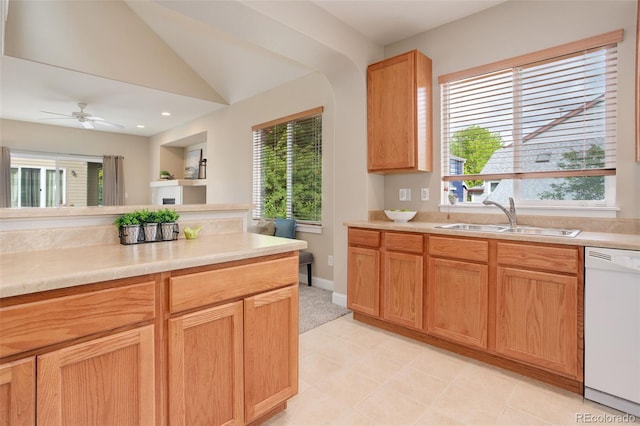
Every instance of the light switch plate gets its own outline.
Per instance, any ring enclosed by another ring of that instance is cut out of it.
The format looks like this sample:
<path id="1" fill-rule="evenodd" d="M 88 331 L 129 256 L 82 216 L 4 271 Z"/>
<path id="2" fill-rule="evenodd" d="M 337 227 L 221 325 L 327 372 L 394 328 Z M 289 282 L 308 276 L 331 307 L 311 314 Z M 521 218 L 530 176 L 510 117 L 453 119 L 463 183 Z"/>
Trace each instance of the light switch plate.
<path id="1" fill-rule="evenodd" d="M 411 189 L 400 189 L 399 192 L 399 200 L 402 201 L 411 201 Z"/>
<path id="2" fill-rule="evenodd" d="M 429 188 L 421 188 L 421 200 L 424 201 L 428 201 L 429 199 Z"/>

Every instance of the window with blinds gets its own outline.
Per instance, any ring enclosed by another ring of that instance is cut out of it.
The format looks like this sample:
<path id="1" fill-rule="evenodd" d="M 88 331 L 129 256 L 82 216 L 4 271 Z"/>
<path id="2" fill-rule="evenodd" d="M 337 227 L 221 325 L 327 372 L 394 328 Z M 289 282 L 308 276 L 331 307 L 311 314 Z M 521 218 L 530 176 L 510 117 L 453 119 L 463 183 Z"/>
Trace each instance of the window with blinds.
<path id="1" fill-rule="evenodd" d="M 322 192 L 322 106 L 314 109 L 259 125 L 253 126 L 253 218 L 290 218 L 303 223 L 314 224 L 321 224 Z"/>
<path id="2" fill-rule="evenodd" d="M 621 30 L 494 64 L 440 77 L 442 108 L 442 162 L 444 193 L 443 202 L 479 202 L 488 197 L 496 202 L 506 202 L 509 197 L 524 201 L 554 203 L 605 203 L 614 199 L 616 154 L 617 43 L 623 38 Z"/>

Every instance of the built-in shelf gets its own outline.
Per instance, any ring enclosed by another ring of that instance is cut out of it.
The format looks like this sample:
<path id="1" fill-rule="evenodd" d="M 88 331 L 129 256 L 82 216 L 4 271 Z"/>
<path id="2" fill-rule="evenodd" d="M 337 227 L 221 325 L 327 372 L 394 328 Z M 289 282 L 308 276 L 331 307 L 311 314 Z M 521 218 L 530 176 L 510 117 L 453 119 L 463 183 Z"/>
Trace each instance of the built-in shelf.
<path id="1" fill-rule="evenodd" d="M 150 184 L 151 187 L 160 187 L 181 186 L 206 186 L 206 179 L 170 179 L 172 180 L 166 179 L 168 180 L 164 180 L 152 181 Z"/>
<path id="2" fill-rule="evenodd" d="M 206 179 L 174 179 L 172 180 L 165 180 L 153 181 L 150 183 L 152 194 L 152 204 L 156 205 L 169 204 L 206 204 Z"/>

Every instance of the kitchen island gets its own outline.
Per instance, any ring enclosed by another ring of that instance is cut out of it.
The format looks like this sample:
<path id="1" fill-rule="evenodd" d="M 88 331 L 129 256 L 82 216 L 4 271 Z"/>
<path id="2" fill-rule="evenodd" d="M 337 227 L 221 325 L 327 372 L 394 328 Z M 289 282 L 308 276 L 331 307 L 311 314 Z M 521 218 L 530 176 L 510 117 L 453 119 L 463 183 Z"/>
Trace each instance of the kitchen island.
<path id="1" fill-rule="evenodd" d="M 0 259 L 0 386 L 4 388 L 1 411 L 11 415 L 10 424 L 211 424 L 258 424 L 286 407 L 287 400 L 298 392 L 298 251 L 306 247 L 306 242 L 241 232 L 202 235 L 197 239 L 130 245 L 110 244 L 2 253 Z"/>

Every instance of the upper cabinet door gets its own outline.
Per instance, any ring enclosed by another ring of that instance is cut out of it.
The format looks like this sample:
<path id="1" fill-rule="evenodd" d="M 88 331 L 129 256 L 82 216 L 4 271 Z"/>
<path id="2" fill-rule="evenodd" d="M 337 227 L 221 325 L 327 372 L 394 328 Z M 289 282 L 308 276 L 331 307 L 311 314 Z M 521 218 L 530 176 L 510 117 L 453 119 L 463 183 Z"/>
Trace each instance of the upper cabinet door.
<path id="1" fill-rule="evenodd" d="M 379 173 L 426 171 L 432 171 L 432 83 L 431 60 L 418 51 L 414 50 L 368 66 L 368 171 Z"/>

